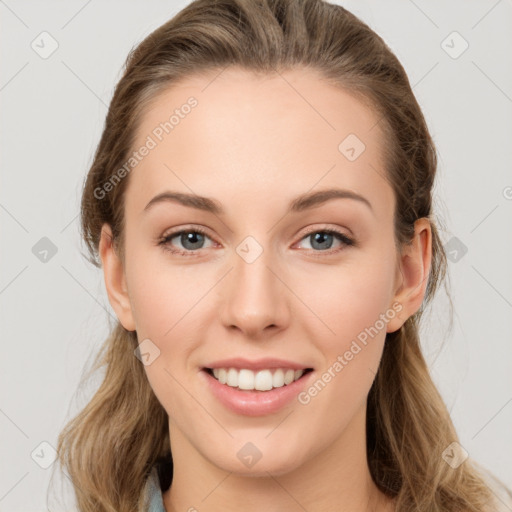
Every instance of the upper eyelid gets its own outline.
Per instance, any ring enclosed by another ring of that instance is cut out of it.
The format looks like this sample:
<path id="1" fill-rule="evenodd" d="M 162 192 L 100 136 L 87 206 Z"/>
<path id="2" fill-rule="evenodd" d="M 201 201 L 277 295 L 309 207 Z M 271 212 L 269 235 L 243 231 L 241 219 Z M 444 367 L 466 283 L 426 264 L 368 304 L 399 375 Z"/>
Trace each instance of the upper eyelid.
<path id="1" fill-rule="evenodd" d="M 168 232 L 164 230 L 164 234 L 159 239 L 166 239 L 173 238 L 183 233 L 190 232 L 198 232 L 207 236 L 213 240 L 214 237 L 209 234 L 209 230 L 207 228 L 192 226 L 189 227 L 179 228 L 175 230 L 171 230 Z"/>

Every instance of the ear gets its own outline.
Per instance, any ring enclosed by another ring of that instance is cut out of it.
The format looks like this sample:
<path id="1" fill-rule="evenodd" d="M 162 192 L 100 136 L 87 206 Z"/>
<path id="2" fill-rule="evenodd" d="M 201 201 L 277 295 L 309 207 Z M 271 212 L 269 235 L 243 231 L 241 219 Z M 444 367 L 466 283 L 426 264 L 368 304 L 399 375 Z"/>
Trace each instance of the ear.
<path id="1" fill-rule="evenodd" d="M 387 323 L 387 332 L 393 332 L 399 329 L 409 317 L 419 310 L 423 301 L 427 285 L 431 262 L 432 240 L 432 235 L 430 221 L 424 217 L 415 221 L 415 234 L 410 244 L 405 245 L 399 258 L 395 291 L 393 301 L 400 304 L 402 308 L 396 316 Z"/>
<path id="2" fill-rule="evenodd" d="M 112 242 L 113 238 L 111 228 L 107 223 L 102 226 L 99 249 L 104 275 L 104 279 L 109 301 L 123 327 L 129 331 L 135 331 L 135 325 L 128 293 L 126 285 L 126 280 L 123 266 L 121 261 L 116 253 Z"/>

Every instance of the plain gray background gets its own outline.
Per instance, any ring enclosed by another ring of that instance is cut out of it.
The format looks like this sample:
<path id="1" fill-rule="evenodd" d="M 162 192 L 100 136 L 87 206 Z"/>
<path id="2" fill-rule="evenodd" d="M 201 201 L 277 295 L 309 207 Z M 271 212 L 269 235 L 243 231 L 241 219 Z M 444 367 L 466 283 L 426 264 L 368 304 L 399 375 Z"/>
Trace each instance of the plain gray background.
<path id="1" fill-rule="evenodd" d="M 108 313 L 113 314 L 104 291 L 103 275 L 83 258 L 78 231 L 78 210 L 82 183 L 92 159 L 115 83 L 130 49 L 189 2 L 179 1 L 26 1 L 0 0 L 1 31 L 0 121 L 2 130 L 0 204 L 1 245 L 0 304 L 2 343 L 0 401 L 0 511 L 47 511 L 46 498 L 52 460 L 51 449 L 66 421 L 84 405 L 95 389 L 75 395 L 83 367 L 108 334 Z M 439 155 L 439 174 L 436 190 L 436 209 L 446 228 L 441 235 L 452 255 L 449 267 L 455 311 L 453 331 L 447 332 L 446 296 L 441 292 L 423 330 L 423 345 L 435 380 L 451 412 L 463 446 L 471 456 L 512 487 L 512 153 L 512 0 L 461 0 L 448 2 L 419 0 L 339 1 L 362 19 L 384 38 L 404 65 L 429 124 Z M 49 36 L 39 36 L 46 30 L 59 46 L 52 55 L 44 59 L 31 46 L 46 37 L 45 49 L 51 49 Z M 55 247 L 51 250 L 41 262 L 41 247 Z"/>

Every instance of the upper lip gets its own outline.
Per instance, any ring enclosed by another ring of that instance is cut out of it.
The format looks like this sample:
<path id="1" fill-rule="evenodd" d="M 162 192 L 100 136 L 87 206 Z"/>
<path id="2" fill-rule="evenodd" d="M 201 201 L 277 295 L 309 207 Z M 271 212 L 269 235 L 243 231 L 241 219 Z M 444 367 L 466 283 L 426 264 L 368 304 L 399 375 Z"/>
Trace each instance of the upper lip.
<path id="1" fill-rule="evenodd" d="M 243 358 L 231 358 L 216 361 L 208 364 L 204 367 L 209 369 L 222 368 L 226 368 L 247 369 L 255 371 L 267 369 L 283 368 L 287 369 L 304 370 L 312 367 L 298 362 L 275 358 L 264 358 L 255 360 L 251 360 Z"/>

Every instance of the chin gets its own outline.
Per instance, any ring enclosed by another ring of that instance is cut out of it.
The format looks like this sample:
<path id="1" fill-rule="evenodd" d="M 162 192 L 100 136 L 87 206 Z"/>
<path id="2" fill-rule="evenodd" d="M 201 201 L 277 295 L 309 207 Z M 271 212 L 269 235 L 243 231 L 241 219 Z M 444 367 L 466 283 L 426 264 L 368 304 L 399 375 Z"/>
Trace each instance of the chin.
<path id="1" fill-rule="evenodd" d="M 226 453 L 222 454 L 213 454 L 209 459 L 213 464 L 225 471 L 233 473 L 242 476 L 258 477 L 279 476 L 292 472 L 301 466 L 303 460 L 297 457 L 297 450 L 288 445 L 286 451 L 279 447 L 268 446 L 259 450 L 256 446 L 251 443 L 247 443 L 240 449 L 236 450 L 234 457 L 226 457 Z"/>

